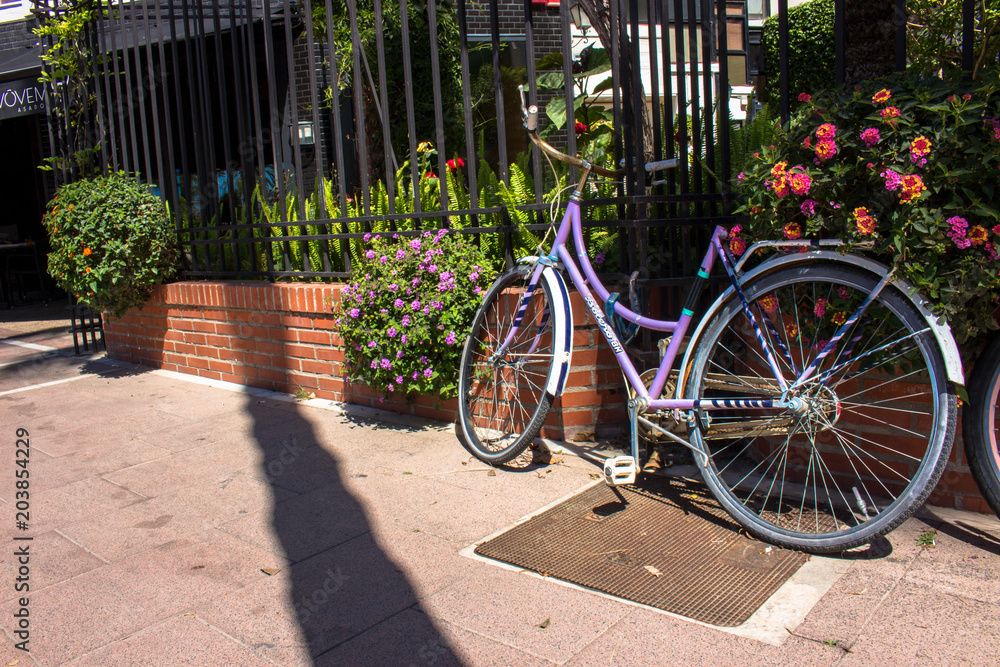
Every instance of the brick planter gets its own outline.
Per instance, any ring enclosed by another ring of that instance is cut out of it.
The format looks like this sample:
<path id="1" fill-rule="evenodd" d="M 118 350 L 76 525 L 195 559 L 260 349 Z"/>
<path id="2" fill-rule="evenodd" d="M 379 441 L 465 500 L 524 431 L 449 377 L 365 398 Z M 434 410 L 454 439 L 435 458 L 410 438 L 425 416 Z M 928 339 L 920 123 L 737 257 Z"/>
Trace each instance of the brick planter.
<path id="1" fill-rule="evenodd" d="M 105 321 L 105 341 L 111 358 L 208 378 L 288 393 L 304 388 L 323 398 L 449 421 L 456 419 L 456 400 L 440 401 L 436 397 L 395 395 L 384 398 L 362 385 L 347 383 L 344 378 L 342 341 L 334 331 L 334 318 L 327 299 L 338 300 L 342 285 L 299 283 L 182 282 L 158 287 L 144 308 L 131 311 L 119 321 Z M 572 295 L 575 324 L 573 362 L 565 393 L 556 403 L 541 435 L 565 441 L 588 432 L 604 438 L 626 431 L 626 397 L 618 365 L 576 293 Z M 946 471 L 931 499 L 931 504 L 990 513 L 969 472 L 959 438 Z"/>
<path id="2" fill-rule="evenodd" d="M 338 300 L 342 285 L 295 283 L 182 282 L 157 287 L 148 303 L 117 321 L 106 319 L 105 340 L 109 357 L 192 375 L 288 393 L 304 388 L 326 398 L 453 422 L 457 414 L 456 400 L 442 401 L 430 396 L 381 396 L 362 385 L 346 383 L 342 365 L 344 357 L 341 338 L 334 332 L 334 318 L 327 299 Z M 543 436 L 555 439 L 569 439 L 582 432 L 596 432 L 603 436 L 622 430 L 626 418 L 625 401 L 620 392 L 621 375 L 608 347 L 594 345 L 600 335 L 589 321 L 577 327 L 572 371 L 567 391 L 550 415 Z M 578 319 L 583 312 L 582 302 L 573 302 Z"/>

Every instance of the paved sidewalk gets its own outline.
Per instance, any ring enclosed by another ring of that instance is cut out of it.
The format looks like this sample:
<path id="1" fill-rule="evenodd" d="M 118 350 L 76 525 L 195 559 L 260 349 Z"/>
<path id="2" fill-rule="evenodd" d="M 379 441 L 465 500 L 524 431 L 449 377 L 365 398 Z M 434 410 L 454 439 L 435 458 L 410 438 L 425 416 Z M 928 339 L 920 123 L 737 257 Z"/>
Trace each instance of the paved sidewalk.
<path id="1" fill-rule="evenodd" d="M 69 356 L 58 333 L 23 334 L 0 325 L 0 420 L 4 454 L 0 461 L 0 600 L 0 665 L 606 665 L 610 664 L 703 665 L 997 664 L 1000 657 L 1000 523 L 993 517 L 952 512 L 913 519 L 855 559 L 816 559 L 747 628 L 725 631 L 469 557 L 469 545 L 594 482 L 595 464 L 567 453 L 494 472 L 467 456 L 448 425 L 353 408 L 345 413 L 326 401 L 294 402 L 287 397 L 207 385 L 151 369 Z M 30 519 L 27 531 L 15 528 L 15 440 L 18 427 L 30 433 Z M 28 597 L 30 654 L 15 649 L 20 596 Z M 29 593 L 16 593 L 18 547 L 29 544 Z M 919 544 L 930 529 L 938 531 L 932 549 Z"/>

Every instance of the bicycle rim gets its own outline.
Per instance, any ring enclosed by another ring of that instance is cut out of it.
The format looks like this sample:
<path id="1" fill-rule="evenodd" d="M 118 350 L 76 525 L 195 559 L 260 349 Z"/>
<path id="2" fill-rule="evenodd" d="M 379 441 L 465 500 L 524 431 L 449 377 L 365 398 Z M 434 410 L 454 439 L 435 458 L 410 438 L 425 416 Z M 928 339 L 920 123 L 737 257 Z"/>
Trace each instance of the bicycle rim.
<path id="1" fill-rule="evenodd" d="M 942 474 L 954 435 L 957 402 L 945 379 L 943 355 L 924 318 L 895 287 L 886 288 L 820 364 L 811 378 L 788 394 L 801 399 L 800 410 L 768 409 L 698 411 L 692 439 L 711 458 L 702 475 L 722 505 L 752 534 L 776 544 L 819 553 L 839 551 L 866 544 L 893 529 L 919 507 Z M 720 310 L 697 345 L 687 395 L 697 399 L 780 398 L 782 393 L 757 336 L 763 339 L 782 375 L 791 387 L 878 283 L 874 276 L 845 267 L 828 264 L 783 269 L 743 287 L 758 332 L 736 296 Z"/>
<path id="2" fill-rule="evenodd" d="M 460 372 L 459 419 L 466 448 L 479 459 L 493 464 L 506 462 L 522 453 L 539 432 L 554 399 L 544 390 L 550 374 L 556 366 L 553 339 L 554 316 L 551 310 L 551 297 L 547 283 L 540 280 L 526 305 L 522 302 L 531 278 L 531 268 L 523 266 L 501 276 L 488 292 L 476 316 L 463 352 Z M 502 353 L 498 353 L 520 313 L 519 327 Z"/>
<path id="3" fill-rule="evenodd" d="M 1000 517 L 1000 450 L 998 433 L 1000 429 L 998 403 L 1000 399 L 1000 338 L 995 338 L 978 359 L 968 385 L 969 404 L 963 412 L 963 438 L 970 468 L 984 498 L 996 514 Z"/>

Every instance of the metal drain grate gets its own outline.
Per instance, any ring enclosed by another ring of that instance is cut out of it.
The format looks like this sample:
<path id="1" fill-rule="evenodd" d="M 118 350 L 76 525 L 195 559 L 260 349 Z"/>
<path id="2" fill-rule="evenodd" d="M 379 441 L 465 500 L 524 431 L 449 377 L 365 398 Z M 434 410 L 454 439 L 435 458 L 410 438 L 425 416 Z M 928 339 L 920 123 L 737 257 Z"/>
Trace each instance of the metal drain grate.
<path id="1" fill-rule="evenodd" d="M 808 559 L 808 555 L 777 548 L 743 536 L 701 483 L 679 479 L 646 476 L 634 486 L 618 488 L 627 505 L 605 484 L 596 485 L 475 548 L 477 554 L 707 623 L 728 628 L 743 623 Z"/>

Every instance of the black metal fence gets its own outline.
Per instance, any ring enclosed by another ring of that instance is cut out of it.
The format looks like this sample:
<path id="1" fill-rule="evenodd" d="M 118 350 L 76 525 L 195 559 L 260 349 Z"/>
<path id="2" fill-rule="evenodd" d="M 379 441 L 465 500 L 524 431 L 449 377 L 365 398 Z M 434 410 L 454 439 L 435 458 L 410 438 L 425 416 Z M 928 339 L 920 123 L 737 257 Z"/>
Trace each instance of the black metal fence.
<path id="1" fill-rule="evenodd" d="M 716 224 L 732 223 L 731 84 L 749 84 L 753 61 L 746 2 L 730 0 L 589 0 L 599 11 L 601 43 L 583 51 L 580 33 L 572 29 L 566 1 L 555 9 L 529 0 L 388 0 L 96 0 L 81 2 L 50 0 L 35 5 L 43 26 L 88 10 L 91 16 L 72 44 L 45 38 L 50 54 L 76 48 L 77 97 L 72 98 L 73 76 L 45 65 L 63 88 L 49 114 L 53 155 L 62 156 L 60 178 L 71 179 L 90 169 L 134 171 L 168 202 L 186 258 L 185 277 L 322 279 L 348 277 L 369 231 L 392 230 L 404 235 L 449 225 L 475 235 L 499 265 L 530 251 L 549 223 L 546 196 L 576 175 L 567 172 L 558 183 L 528 147 L 521 130 L 516 85 L 525 82 L 530 96 L 554 116 L 582 104 L 588 115 L 580 128 L 570 113 L 563 127 L 547 119 L 552 142 L 632 167 L 643 160 L 689 155 L 657 185 L 635 168 L 622 183 L 598 185 L 589 209 L 589 237 L 609 273 L 640 271 L 645 286 L 683 285 L 696 269 L 695 248 Z M 781 24 L 780 108 L 785 119 L 789 110 L 787 0 L 777 0 Z M 878 0 L 895 5 L 896 67 L 905 67 L 905 0 Z M 844 0 L 836 0 L 837 82 L 845 81 Z M 965 0 L 966 53 L 970 59 L 975 2 Z"/>

